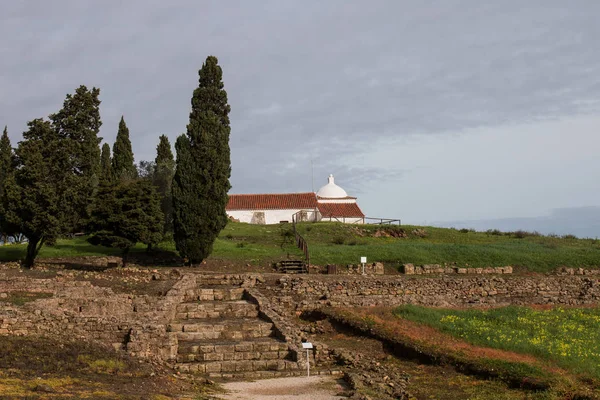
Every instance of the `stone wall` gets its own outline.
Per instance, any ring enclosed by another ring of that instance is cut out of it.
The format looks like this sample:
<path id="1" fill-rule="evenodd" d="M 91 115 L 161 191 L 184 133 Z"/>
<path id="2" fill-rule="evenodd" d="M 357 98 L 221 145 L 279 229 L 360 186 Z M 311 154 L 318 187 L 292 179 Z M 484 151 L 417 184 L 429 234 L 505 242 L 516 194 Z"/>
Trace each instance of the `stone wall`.
<path id="1" fill-rule="evenodd" d="M 175 316 L 177 304 L 181 302 L 188 290 L 196 285 L 195 275 L 183 275 L 173 286 L 165 296 L 134 295 L 115 293 L 110 289 L 94 286 L 88 281 L 66 280 L 59 276 L 48 279 L 36 279 L 18 278 L 9 280 L 0 280 L 0 293 L 23 292 L 52 294 L 51 298 L 46 298 L 27 303 L 22 306 L 3 306 L 0 310 L 0 334 L 27 335 L 66 336 L 101 342 L 110 345 L 116 349 L 125 351 L 135 356 L 168 360 L 175 357 L 177 345 L 166 328 L 166 324 Z"/>
<path id="2" fill-rule="evenodd" d="M 313 309 L 323 306 L 392 306 L 409 303 L 431 306 L 459 306 L 482 305 L 493 306 L 515 304 L 553 304 L 576 305 L 597 303 L 600 299 L 600 279 L 581 276 L 503 276 L 464 275 L 453 277 L 445 276 L 433 278 L 420 276 L 348 277 L 337 276 L 303 277 L 282 277 L 279 281 L 279 286 L 273 289 L 274 300 L 283 305 L 301 310 Z"/>
<path id="3" fill-rule="evenodd" d="M 475 268 L 458 267 L 436 264 L 429 264 L 417 266 L 410 264 L 405 264 L 400 267 L 400 272 L 407 275 L 438 274 L 474 274 L 478 275 L 485 274 L 513 274 L 513 266 L 497 267 Z"/>

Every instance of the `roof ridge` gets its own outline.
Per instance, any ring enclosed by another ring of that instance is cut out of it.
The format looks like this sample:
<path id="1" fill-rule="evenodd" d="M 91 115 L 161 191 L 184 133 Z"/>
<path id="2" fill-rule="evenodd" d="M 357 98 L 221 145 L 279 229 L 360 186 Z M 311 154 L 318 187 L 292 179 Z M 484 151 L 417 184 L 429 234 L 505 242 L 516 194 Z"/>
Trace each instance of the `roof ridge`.
<path id="1" fill-rule="evenodd" d="M 227 194 L 230 196 L 261 196 L 280 195 L 304 195 L 308 194 L 317 196 L 315 192 L 292 192 L 290 193 L 268 193 L 238 194 Z"/>

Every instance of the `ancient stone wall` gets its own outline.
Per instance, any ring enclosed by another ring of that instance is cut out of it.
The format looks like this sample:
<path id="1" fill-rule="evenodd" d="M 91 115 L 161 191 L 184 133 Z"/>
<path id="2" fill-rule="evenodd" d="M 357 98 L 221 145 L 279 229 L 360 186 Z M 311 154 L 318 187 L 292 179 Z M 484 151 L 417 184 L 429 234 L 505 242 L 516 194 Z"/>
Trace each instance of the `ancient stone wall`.
<path id="1" fill-rule="evenodd" d="M 400 272 L 407 275 L 438 274 L 473 274 L 477 275 L 486 274 L 513 274 L 513 266 L 498 267 L 472 268 L 460 267 L 436 264 L 414 265 L 409 263 L 401 266 Z"/>
<path id="2" fill-rule="evenodd" d="M 302 277 L 282 277 L 279 281 L 279 286 L 271 289 L 277 294 L 275 300 L 281 304 L 294 307 L 301 310 L 317 308 L 323 306 L 392 306 L 409 303 L 431 306 L 507 305 L 512 304 L 552 304 L 575 305 L 597 303 L 600 299 L 600 279 L 583 276 L 482 276 L 463 275 L 454 277 L 444 276 L 433 278 L 421 276 L 347 277 L 340 276 Z"/>
<path id="3" fill-rule="evenodd" d="M 165 359 L 175 358 L 177 344 L 166 329 L 166 323 L 174 317 L 177 305 L 181 302 L 188 290 L 196 285 L 196 277 L 192 275 L 183 275 L 165 296 L 134 295 L 114 293 L 111 289 L 94 286 L 88 281 L 66 280 L 59 276 L 49 279 L 36 279 L 18 278 L 9 280 L 0 280 L 0 293 L 22 292 L 33 293 L 47 293 L 53 297 L 41 299 L 19 306 L 5 306 L 0 309 L 0 334 L 27 335 L 66 336 L 72 338 L 85 338 L 103 343 L 137 356 Z"/>

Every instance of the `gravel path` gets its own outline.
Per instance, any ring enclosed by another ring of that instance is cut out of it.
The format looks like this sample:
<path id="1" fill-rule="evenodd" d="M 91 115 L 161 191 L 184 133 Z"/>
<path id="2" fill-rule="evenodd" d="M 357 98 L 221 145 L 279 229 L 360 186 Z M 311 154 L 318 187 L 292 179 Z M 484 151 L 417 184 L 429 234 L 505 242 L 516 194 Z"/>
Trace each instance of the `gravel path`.
<path id="1" fill-rule="evenodd" d="M 346 388 L 338 382 L 338 378 L 330 376 L 313 376 L 309 377 L 296 377 L 280 378 L 261 380 L 253 382 L 232 382 L 223 384 L 223 387 L 231 393 L 220 396 L 222 400 L 257 400 L 261 399 L 282 400 L 297 400 L 301 399 L 320 400 L 333 400 L 344 399 L 345 397 L 335 395 Z"/>

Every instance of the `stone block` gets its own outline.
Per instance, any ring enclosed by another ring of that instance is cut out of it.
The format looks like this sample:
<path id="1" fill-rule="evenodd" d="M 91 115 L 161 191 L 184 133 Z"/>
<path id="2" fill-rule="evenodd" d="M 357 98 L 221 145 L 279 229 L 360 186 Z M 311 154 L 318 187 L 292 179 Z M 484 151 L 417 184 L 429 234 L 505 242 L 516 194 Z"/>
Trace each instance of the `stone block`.
<path id="1" fill-rule="evenodd" d="M 203 360 L 206 361 L 223 361 L 223 353 L 205 353 L 207 354 L 203 354 Z"/>
<path id="2" fill-rule="evenodd" d="M 240 343 L 235 345 L 235 351 L 252 351 L 252 343 Z M 256 347 L 256 344 L 255 345 Z"/>
<path id="3" fill-rule="evenodd" d="M 237 361 L 235 367 L 235 371 L 237 372 L 252 371 L 253 369 L 253 362 L 251 361 L 244 360 L 242 361 Z"/>
<path id="4" fill-rule="evenodd" d="M 415 272 L 415 268 L 413 264 L 408 263 L 401 266 L 401 272 L 408 275 L 416 273 Z"/>
<path id="5" fill-rule="evenodd" d="M 215 351 L 215 346 L 211 345 L 201 345 L 199 346 L 192 346 L 192 349 L 196 348 L 196 351 L 192 351 L 194 352 L 211 353 Z"/>
<path id="6" fill-rule="evenodd" d="M 213 362 L 211 363 L 205 364 L 205 371 L 206 373 L 210 373 L 221 372 L 222 368 L 222 363 L 218 362 Z"/>

